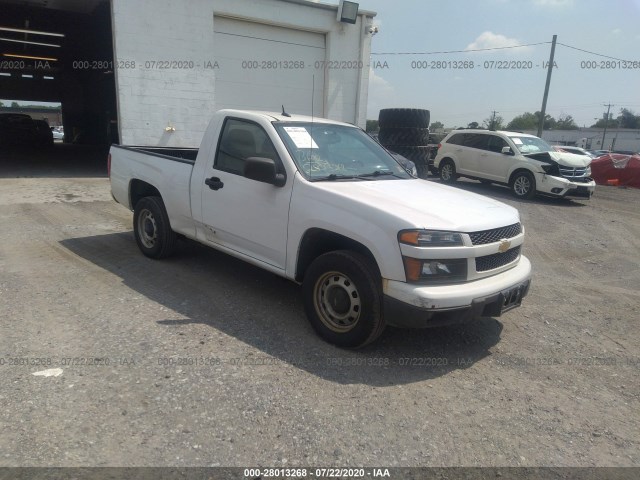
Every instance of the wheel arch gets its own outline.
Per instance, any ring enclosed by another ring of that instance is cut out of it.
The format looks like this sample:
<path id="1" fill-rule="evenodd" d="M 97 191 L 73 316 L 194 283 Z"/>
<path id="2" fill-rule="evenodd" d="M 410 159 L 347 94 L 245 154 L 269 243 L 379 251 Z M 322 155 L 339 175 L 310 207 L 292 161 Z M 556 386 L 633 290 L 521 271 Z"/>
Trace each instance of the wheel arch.
<path id="1" fill-rule="evenodd" d="M 453 157 L 449 156 L 443 156 L 439 161 L 438 165 L 438 169 L 444 162 L 450 161 L 449 162 L 453 163 L 453 164 L 457 171 L 457 166 L 455 161 Z"/>
<path id="2" fill-rule="evenodd" d="M 526 167 L 522 166 L 518 166 L 513 169 L 513 170 L 509 175 L 508 180 L 508 184 L 511 185 L 516 174 L 521 172 L 525 172 L 531 174 L 534 178 L 535 179 L 536 177 L 535 172 L 532 170 Z"/>
<path id="3" fill-rule="evenodd" d="M 369 248 L 360 242 L 340 234 L 327 230 L 319 228 L 311 228 L 305 232 L 301 239 L 296 263 L 295 278 L 297 282 L 301 283 L 308 268 L 315 259 L 326 253 L 339 250 L 350 250 L 358 253 L 370 260 L 379 273 L 380 269 L 375 257 Z"/>
<path id="4" fill-rule="evenodd" d="M 157 188 L 149 183 L 145 181 L 137 179 L 133 179 L 130 183 L 129 188 L 129 199 L 131 210 L 135 209 L 135 207 L 139 200 L 146 197 L 155 196 L 162 198 L 162 196 Z"/>

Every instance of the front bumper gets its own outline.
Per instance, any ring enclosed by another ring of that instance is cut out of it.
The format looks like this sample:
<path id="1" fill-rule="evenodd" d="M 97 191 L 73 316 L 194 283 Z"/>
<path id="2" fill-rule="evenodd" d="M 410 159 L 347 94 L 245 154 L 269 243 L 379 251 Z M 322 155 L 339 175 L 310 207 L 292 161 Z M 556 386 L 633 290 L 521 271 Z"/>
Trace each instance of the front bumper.
<path id="1" fill-rule="evenodd" d="M 414 285 L 403 282 L 384 280 L 383 285 L 385 316 L 388 324 L 404 327 L 418 328 L 438 326 L 455 323 L 462 323 L 482 317 L 497 317 L 506 311 L 519 306 L 523 298 L 528 294 L 531 277 L 531 264 L 525 256 L 521 256 L 517 265 L 513 268 L 496 275 L 471 282 L 453 285 L 427 286 Z"/>
<path id="2" fill-rule="evenodd" d="M 537 190 L 543 193 L 559 197 L 585 198 L 590 199 L 595 190 L 596 184 L 594 180 L 590 178 L 585 178 L 584 181 L 573 181 L 562 177 L 558 177 L 544 174 L 536 174 Z"/>

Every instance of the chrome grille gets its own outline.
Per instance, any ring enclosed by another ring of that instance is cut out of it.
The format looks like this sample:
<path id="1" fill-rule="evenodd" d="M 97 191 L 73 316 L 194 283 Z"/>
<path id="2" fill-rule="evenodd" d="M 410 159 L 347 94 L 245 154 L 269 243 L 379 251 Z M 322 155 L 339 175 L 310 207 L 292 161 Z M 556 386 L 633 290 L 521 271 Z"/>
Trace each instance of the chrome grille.
<path id="1" fill-rule="evenodd" d="M 482 245 L 497 242 L 503 239 L 514 237 L 522 233 L 522 228 L 520 222 L 512 225 L 495 229 L 488 230 L 470 233 L 469 234 L 473 245 Z"/>
<path id="2" fill-rule="evenodd" d="M 508 252 L 494 254 L 476 258 L 476 272 L 483 272 L 501 267 L 514 261 L 520 256 L 520 246 L 519 246 L 506 251 Z"/>
<path id="3" fill-rule="evenodd" d="M 587 176 L 587 167 L 576 168 L 561 166 L 559 166 L 559 171 L 561 176 L 570 179 L 583 178 Z"/>

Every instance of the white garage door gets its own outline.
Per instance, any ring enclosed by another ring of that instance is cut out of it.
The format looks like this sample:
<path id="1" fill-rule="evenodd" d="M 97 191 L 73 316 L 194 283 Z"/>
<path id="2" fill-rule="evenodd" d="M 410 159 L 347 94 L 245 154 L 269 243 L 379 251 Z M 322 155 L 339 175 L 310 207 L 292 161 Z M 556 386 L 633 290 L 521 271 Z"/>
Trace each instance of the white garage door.
<path id="1" fill-rule="evenodd" d="M 324 116 L 324 86 L 325 34 L 316 33 L 216 16 L 214 20 L 215 42 L 215 58 L 219 65 L 215 72 L 215 109 L 230 108 L 280 111 L 283 104 L 287 112 L 310 115 L 313 101 L 313 114 L 319 116 Z"/>

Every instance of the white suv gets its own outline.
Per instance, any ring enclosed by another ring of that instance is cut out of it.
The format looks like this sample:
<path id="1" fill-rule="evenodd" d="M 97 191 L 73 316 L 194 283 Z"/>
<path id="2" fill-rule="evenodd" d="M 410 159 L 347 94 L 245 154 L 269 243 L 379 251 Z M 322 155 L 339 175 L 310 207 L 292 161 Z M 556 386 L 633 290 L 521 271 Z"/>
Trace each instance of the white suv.
<path id="1" fill-rule="evenodd" d="M 586 156 L 557 151 L 543 140 L 535 136 L 516 132 L 469 129 L 453 130 L 439 145 L 434 164 L 444 182 L 452 182 L 459 176 L 477 179 L 485 183 L 495 183 L 508 185 L 516 197 L 530 199 L 534 197 L 536 192 L 561 197 L 591 198 L 595 189 L 595 182 L 590 177 L 591 172 L 590 167 L 591 159 Z"/>

